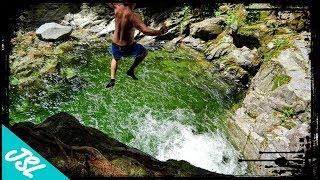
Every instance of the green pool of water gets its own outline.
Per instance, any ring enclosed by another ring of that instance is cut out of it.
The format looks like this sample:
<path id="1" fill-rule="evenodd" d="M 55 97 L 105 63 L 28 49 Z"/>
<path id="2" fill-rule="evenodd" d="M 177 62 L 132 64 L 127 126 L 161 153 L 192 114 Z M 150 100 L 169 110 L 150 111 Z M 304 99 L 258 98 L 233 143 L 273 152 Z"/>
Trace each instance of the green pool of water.
<path id="1" fill-rule="evenodd" d="M 86 63 L 76 66 L 75 71 L 76 75 L 84 79 L 81 90 L 64 89 L 48 96 L 48 92 L 44 92 L 35 99 L 29 100 L 23 96 L 11 95 L 12 103 L 10 110 L 10 119 L 11 123 L 30 121 L 37 123 L 58 112 L 64 111 L 74 116 L 84 124 L 101 130 L 110 136 L 124 143 L 137 148 L 161 160 L 174 159 L 184 159 L 197 166 L 216 172 L 228 174 L 245 174 L 246 165 L 237 163 L 237 159 L 240 155 L 226 139 L 224 134 L 225 122 L 224 117 L 227 110 L 235 100 L 236 95 L 232 93 L 230 86 L 210 71 L 211 67 L 210 63 L 185 50 L 171 52 L 163 50 L 150 52 L 144 62 L 137 68 L 136 73 L 139 80 L 133 80 L 125 73 L 132 63 L 133 59 L 127 58 L 119 62 L 116 85 L 111 89 L 106 89 L 105 86 L 109 79 L 111 57 L 107 54 L 99 53 L 87 53 L 85 57 Z M 58 86 L 51 83 L 48 87 L 53 93 Z"/>

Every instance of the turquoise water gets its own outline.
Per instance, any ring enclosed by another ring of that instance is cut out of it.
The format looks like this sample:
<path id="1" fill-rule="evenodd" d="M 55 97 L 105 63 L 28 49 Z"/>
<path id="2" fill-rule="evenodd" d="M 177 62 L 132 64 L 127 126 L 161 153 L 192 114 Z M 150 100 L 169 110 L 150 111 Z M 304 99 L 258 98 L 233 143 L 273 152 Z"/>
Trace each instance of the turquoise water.
<path id="1" fill-rule="evenodd" d="M 105 85 L 109 81 L 110 63 L 111 58 L 108 54 L 87 52 L 82 57 L 85 63 L 75 66 L 74 72 L 82 81 L 73 78 L 77 85 L 59 89 L 58 83 L 46 83 L 46 91 L 40 92 L 38 97 L 30 100 L 24 96 L 11 95 L 12 103 L 10 114 L 10 119 L 12 123 L 23 121 L 41 122 L 49 116 L 62 111 L 67 112 L 79 119 L 81 123 L 101 130 L 110 136 L 124 143 L 137 148 L 161 160 L 174 159 L 183 159 L 199 167 L 220 173 L 229 174 L 244 174 L 246 170 L 246 164 L 238 164 L 237 159 L 241 156 L 228 141 L 224 134 L 226 110 L 230 108 L 236 97 L 229 85 L 221 80 L 218 76 L 210 72 L 211 64 L 186 50 L 177 50 L 173 52 L 162 50 L 150 52 L 147 58 L 136 70 L 138 81 L 133 80 L 124 74 L 133 61 L 127 58 L 119 62 L 119 66 L 116 86 L 111 89 L 106 89 Z"/>

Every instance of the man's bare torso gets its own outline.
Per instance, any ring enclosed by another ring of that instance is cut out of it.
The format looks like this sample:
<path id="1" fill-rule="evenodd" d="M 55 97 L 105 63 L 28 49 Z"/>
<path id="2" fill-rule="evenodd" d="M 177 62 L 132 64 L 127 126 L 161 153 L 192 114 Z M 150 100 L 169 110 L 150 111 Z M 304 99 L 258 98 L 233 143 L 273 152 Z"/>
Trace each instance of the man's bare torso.
<path id="1" fill-rule="evenodd" d="M 134 41 L 134 36 L 135 28 L 132 21 L 132 18 L 134 14 L 134 12 L 130 9 L 124 6 L 117 6 L 115 9 L 115 29 L 112 40 L 113 42 L 114 43 L 121 46 L 124 46 L 132 44 Z"/>

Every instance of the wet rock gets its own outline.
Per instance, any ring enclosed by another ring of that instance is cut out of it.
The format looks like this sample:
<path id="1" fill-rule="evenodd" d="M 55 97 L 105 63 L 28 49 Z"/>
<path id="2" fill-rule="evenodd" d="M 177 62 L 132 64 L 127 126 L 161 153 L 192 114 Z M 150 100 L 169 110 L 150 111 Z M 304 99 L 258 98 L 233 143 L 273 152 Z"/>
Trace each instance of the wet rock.
<path id="1" fill-rule="evenodd" d="M 35 125 L 31 123 L 21 123 L 15 124 L 11 129 L 28 144 L 69 177 L 94 177 L 98 176 L 102 177 L 119 176 L 158 176 L 156 177 L 169 176 L 181 177 L 190 176 L 223 177 L 233 177 L 228 175 L 223 175 L 215 173 L 196 167 L 185 161 L 170 160 L 163 162 L 156 159 L 147 154 L 123 144 L 100 131 L 96 129 L 82 125 L 76 118 L 66 113 L 60 113 L 50 117 L 40 124 Z"/>
<path id="2" fill-rule="evenodd" d="M 71 34 L 72 30 L 72 27 L 70 26 L 64 26 L 53 22 L 51 23 L 47 23 L 42 25 L 36 30 L 36 34 L 42 38 L 40 39 L 47 40 L 59 40 L 67 37 Z"/>
<path id="3" fill-rule="evenodd" d="M 190 29 L 190 35 L 195 38 L 200 38 L 204 40 L 209 40 L 214 38 L 222 32 L 226 26 L 225 19 L 220 17 L 219 18 L 215 17 L 213 18 L 211 18 L 203 20 L 203 21 L 191 24 Z"/>

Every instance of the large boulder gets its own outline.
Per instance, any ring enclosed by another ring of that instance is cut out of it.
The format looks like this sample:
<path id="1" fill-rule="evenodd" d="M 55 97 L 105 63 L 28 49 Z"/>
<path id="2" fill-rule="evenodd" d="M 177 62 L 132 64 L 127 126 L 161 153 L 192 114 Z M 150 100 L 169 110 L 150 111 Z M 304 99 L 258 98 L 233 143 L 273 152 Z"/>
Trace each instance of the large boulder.
<path id="1" fill-rule="evenodd" d="M 72 30 L 72 27 L 70 26 L 65 26 L 52 22 L 50 23 L 46 23 L 40 26 L 36 31 L 36 33 L 41 39 L 46 40 L 59 40 L 67 37 L 71 34 Z"/>
<path id="2" fill-rule="evenodd" d="M 203 20 L 203 21 L 191 24 L 190 29 L 190 35 L 196 38 L 200 38 L 204 40 L 209 40 L 214 38 L 222 32 L 226 26 L 226 23 L 224 18 L 218 17 L 213 17 L 215 18 L 211 18 Z"/>

